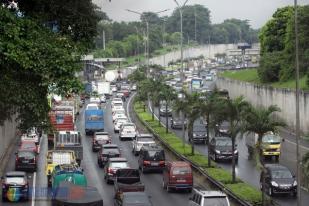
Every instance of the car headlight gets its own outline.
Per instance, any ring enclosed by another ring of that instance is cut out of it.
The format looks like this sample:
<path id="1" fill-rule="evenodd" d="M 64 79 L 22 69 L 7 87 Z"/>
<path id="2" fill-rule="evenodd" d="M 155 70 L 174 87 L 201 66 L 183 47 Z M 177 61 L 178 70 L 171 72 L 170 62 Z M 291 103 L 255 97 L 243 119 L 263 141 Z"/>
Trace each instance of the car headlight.
<path id="1" fill-rule="evenodd" d="M 276 151 L 279 152 L 280 152 L 280 148 L 277 148 Z"/>
<path id="2" fill-rule="evenodd" d="M 297 186 L 297 181 L 295 180 L 294 179 L 293 186 Z"/>
<path id="3" fill-rule="evenodd" d="M 274 182 L 276 181 L 271 181 L 271 185 L 275 187 L 278 187 L 279 186 L 278 183 Z"/>
<path id="4" fill-rule="evenodd" d="M 234 154 L 238 154 L 238 150 L 236 150 L 235 149 Z"/>
<path id="5" fill-rule="evenodd" d="M 219 150 L 215 150 L 215 153 L 220 154 L 221 152 Z"/>
<path id="6" fill-rule="evenodd" d="M 195 132 L 193 135 L 194 137 L 198 135 L 196 134 Z"/>

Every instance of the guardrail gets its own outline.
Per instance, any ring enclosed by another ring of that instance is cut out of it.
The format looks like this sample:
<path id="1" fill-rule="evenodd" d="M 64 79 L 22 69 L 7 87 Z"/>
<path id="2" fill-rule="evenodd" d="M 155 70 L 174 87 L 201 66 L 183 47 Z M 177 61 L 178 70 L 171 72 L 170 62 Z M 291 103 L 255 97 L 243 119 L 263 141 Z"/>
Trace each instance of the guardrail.
<path id="1" fill-rule="evenodd" d="M 190 163 L 194 169 L 206 177 L 213 185 L 217 187 L 223 191 L 230 197 L 235 201 L 239 203 L 242 206 L 253 206 L 252 204 L 246 201 L 245 201 L 233 193 L 230 189 L 226 188 L 223 184 L 218 181 L 217 181 L 206 173 L 203 169 L 193 162 L 187 158 L 185 156 L 181 155 L 163 140 L 148 124 L 137 115 L 133 107 L 133 112 L 134 112 L 138 119 L 147 129 L 149 131 L 167 148 L 179 158 Z"/>

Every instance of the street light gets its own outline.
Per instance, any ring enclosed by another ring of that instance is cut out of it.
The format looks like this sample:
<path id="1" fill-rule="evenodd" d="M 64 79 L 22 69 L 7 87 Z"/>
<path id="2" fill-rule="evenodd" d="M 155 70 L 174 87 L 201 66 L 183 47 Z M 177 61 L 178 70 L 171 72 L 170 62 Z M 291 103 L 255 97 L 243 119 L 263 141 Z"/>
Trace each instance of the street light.
<path id="1" fill-rule="evenodd" d="M 149 20 L 145 17 L 146 26 L 147 38 L 147 44 L 146 42 L 147 48 L 147 70 L 149 70 L 149 60 L 150 62 L 149 57 Z M 142 16 L 142 13 L 140 12 L 135 11 L 127 9 L 126 10 L 126 11 L 137 14 L 141 16 Z M 169 10 L 170 9 L 166 9 L 158 12 L 154 12 L 152 13 L 158 14 Z"/>
<path id="2" fill-rule="evenodd" d="M 180 22 L 181 38 L 181 79 L 183 83 L 184 78 L 183 63 L 183 14 L 182 10 L 184 6 L 185 6 L 188 1 L 189 0 L 186 0 L 182 6 L 181 7 L 177 0 L 174 0 L 174 1 L 177 5 L 180 15 Z"/>
<path id="3" fill-rule="evenodd" d="M 138 59 L 138 67 L 140 64 L 139 49 L 139 31 L 136 25 L 135 27 L 137 34 L 136 42 L 137 46 L 136 54 Z"/>
<path id="4" fill-rule="evenodd" d="M 297 190 L 297 205 L 300 206 L 301 204 L 301 188 L 300 184 L 301 180 L 300 155 L 299 147 L 300 135 L 300 120 L 299 101 L 299 96 L 300 91 L 299 84 L 299 49 L 298 30 L 298 8 L 297 10 L 298 5 L 297 0 L 294 0 L 294 12 L 295 18 L 294 16 L 295 24 L 295 28 L 294 26 L 295 32 L 295 45 L 296 71 L 296 154 L 297 152 L 296 156 L 297 162 L 296 160 L 297 168 L 296 166 L 297 176 L 297 185 L 298 183 Z"/>

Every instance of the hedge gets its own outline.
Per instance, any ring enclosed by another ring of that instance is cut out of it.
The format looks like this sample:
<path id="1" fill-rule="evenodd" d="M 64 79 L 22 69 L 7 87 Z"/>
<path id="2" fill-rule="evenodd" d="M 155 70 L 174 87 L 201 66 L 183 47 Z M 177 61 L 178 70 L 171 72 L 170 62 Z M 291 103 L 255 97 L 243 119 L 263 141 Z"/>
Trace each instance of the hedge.
<path id="1" fill-rule="evenodd" d="M 261 191 L 237 178 L 236 183 L 232 184 L 232 177 L 231 172 L 223 169 L 219 167 L 214 163 L 212 161 L 212 168 L 207 168 L 208 162 L 208 157 L 196 151 L 194 155 L 191 155 L 191 147 L 189 144 L 185 143 L 184 147 L 181 139 L 177 137 L 175 133 L 171 132 L 166 134 L 165 128 L 159 125 L 158 119 L 152 120 L 152 114 L 147 111 L 145 113 L 143 109 L 142 103 L 138 102 L 134 102 L 134 110 L 140 120 L 145 122 L 157 135 L 159 135 L 162 140 L 171 147 L 179 154 L 184 156 L 200 167 L 211 177 L 222 184 L 240 198 L 248 202 L 253 205 L 261 205 Z"/>

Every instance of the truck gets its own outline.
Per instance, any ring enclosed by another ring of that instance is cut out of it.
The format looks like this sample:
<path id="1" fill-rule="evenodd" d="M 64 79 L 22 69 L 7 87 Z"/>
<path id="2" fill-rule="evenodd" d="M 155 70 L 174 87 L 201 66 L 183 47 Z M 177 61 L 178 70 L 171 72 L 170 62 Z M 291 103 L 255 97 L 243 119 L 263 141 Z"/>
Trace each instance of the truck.
<path id="1" fill-rule="evenodd" d="M 282 140 L 280 136 L 279 135 L 272 132 L 267 132 L 262 138 L 261 147 L 261 151 L 257 151 L 261 154 L 262 158 L 273 157 L 275 157 L 275 160 L 278 161 L 280 156 L 281 150 L 281 144 Z M 248 134 L 247 135 L 245 139 L 246 145 L 248 149 L 249 156 L 252 157 L 253 154 L 257 144 L 258 138 L 258 134 L 252 132 Z"/>
<path id="2" fill-rule="evenodd" d="M 118 198 L 122 193 L 127 192 L 140 192 L 145 190 L 145 187 L 143 183 L 141 182 L 139 170 L 138 169 L 126 168 L 122 168 L 124 169 L 119 169 L 116 171 L 114 183 L 115 198 Z"/>
<path id="3" fill-rule="evenodd" d="M 108 99 L 112 94 L 112 92 L 110 86 L 110 82 L 103 81 L 101 82 L 97 82 L 98 94 L 101 95 L 105 95 Z"/>
<path id="4" fill-rule="evenodd" d="M 48 145 L 49 147 L 53 147 L 54 145 L 54 132 L 61 131 L 74 130 L 75 117 L 74 106 L 67 106 L 57 105 L 59 106 L 54 106 L 49 113 L 49 117 L 51 125 L 52 126 L 49 132 L 48 133 Z"/>
<path id="5" fill-rule="evenodd" d="M 86 135 L 94 134 L 94 132 L 100 131 L 104 131 L 104 113 L 102 109 L 86 109 L 85 112 L 85 131 Z"/>
<path id="6" fill-rule="evenodd" d="M 74 151 L 70 150 L 49 150 L 47 153 L 46 158 L 45 173 L 47 177 L 48 186 L 50 186 L 52 185 L 51 176 L 55 166 L 62 164 L 77 164 L 75 155 Z"/>
<path id="7" fill-rule="evenodd" d="M 79 131 L 73 131 L 60 131 L 55 133 L 54 138 L 54 149 L 57 150 L 73 150 L 76 158 L 76 162 L 80 165 L 81 162 L 83 158 L 83 148 L 82 144 L 81 135 Z"/>

